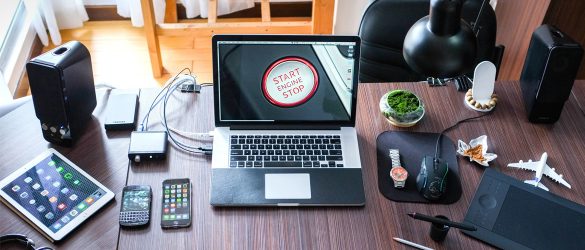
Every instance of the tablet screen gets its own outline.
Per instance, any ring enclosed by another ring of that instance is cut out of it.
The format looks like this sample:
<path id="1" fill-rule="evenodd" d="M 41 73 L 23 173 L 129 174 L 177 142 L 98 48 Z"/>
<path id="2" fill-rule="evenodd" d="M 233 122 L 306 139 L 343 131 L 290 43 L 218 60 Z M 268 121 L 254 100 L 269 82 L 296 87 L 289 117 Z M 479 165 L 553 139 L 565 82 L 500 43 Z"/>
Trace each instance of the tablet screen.
<path id="1" fill-rule="evenodd" d="M 52 153 L 33 167 L 2 188 L 3 192 L 7 194 L 52 231 L 56 232 L 70 222 L 78 215 L 104 196 L 107 192 L 98 186 L 56 155 Z"/>

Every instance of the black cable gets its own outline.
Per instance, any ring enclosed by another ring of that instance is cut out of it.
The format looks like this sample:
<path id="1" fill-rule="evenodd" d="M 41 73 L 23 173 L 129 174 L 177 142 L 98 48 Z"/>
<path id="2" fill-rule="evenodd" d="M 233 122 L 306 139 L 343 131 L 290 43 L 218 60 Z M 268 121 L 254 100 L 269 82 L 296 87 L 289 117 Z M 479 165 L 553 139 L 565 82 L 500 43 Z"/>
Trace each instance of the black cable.
<path id="1" fill-rule="evenodd" d="M 585 111 L 579 102 L 574 92 L 575 91 L 571 91 L 571 94 L 575 100 L 578 107 L 582 114 L 585 116 Z"/>
<path id="2" fill-rule="evenodd" d="M 440 152 L 439 147 L 440 141 L 444 133 L 454 128 L 461 123 L 475 119 L 477 119 L 485 116 L 490 114 L 492 112 L 488 112 L 481 115 L 473 117 L 469 117 L 458 121 L 454 124 L 444 129 L 439 133 L 436 143 L 435 150 L 435 154 L 434 158 L 436 159 L 440 156 Z"/>
<path id="3" fill-rule="evenodd" d="M 483 11 L 483 9 L 487 2 L 487 0 L 485 0 L 483 1 L 477 16 L 472 28 L 476 36 L 478 35 L 479 31 L 479 27 L 478 23 L 480 18 Z"/>

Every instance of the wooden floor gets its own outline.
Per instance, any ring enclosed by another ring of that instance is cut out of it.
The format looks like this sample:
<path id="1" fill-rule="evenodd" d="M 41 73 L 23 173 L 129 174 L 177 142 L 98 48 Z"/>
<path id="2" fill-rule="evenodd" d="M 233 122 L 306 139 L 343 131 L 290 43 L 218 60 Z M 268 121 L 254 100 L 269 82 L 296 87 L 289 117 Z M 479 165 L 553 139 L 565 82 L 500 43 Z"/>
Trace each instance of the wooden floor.
<path id="1" fill-rule="evenodd" d="M 79 41 L 87 47 L 91 55 L 95 84 L 105 83 L 120 88 L 154 87 L 164 84 L 167 79 L 184 68 L 190 68 L 196 76 L 199 83 L 212 82 L 211 36 L 163 36 L 159 37 L 161 52 L 165 73 L 161 78 L 154 78 L 151 69 L 146 40 L 143 28 L 133 27 L 129 21 L 91 21 L 85 23 L 82 28 L 66 30 L 61 31 L 63 43 L 73 40 Z M 43 52 L 48 51 L 56 46 L 52 45 L 44 48 Z"/>

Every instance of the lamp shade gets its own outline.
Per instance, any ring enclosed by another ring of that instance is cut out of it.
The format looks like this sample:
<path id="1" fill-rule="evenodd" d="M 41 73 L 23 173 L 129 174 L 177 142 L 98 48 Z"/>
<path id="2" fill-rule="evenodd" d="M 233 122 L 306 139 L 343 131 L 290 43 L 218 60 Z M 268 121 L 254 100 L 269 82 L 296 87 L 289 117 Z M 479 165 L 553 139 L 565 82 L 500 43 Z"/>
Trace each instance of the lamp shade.
<path id="1" fill-rule="evenodd" d="M 432 77 L 445 78 L 459 76 L 473 69 L 477 48 L 477 41 L 470 25 L 461 19 L 461 14 L 462 2 L 459 0 L 431 0 L 431 7 L 430 14 L 416 22 L 410 29 L 405 38 L 403 48 L 403 56 L 408 65 L 415 71 L 421 74 Z"/>

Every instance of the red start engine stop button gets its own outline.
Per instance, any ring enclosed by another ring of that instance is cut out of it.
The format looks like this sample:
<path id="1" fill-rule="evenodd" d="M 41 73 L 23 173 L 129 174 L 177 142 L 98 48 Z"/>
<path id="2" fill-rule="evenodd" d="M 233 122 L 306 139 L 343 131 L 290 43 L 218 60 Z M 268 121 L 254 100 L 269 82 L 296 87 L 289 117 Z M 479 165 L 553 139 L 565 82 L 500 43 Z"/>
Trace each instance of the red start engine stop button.
<path id="1" fill-rule="evenodd" d="M 314 66 L 308 60 L 298 57 L 286 57 L 272 63 L 264 75 L 262 83 L 263 94 L 269 102 L 277 106 L 284 107 L 292 107 L 300 105 L 308 101 L 313 96 L 317 89 L 318 85 L 318 76 Z"/>

